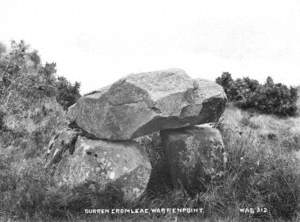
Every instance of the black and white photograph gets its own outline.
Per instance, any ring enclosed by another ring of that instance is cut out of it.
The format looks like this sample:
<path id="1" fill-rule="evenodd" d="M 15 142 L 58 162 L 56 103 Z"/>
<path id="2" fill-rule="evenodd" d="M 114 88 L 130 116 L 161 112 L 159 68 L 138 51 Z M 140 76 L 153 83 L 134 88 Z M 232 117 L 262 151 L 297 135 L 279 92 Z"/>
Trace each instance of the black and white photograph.
<path id="1" fill-rule="evenodd" d="M 253 222 L 300 222 L 300 1 L 296 0 L 184 0 L 21 0 L 0 0 L 0 222 L 99 222 Z"/>

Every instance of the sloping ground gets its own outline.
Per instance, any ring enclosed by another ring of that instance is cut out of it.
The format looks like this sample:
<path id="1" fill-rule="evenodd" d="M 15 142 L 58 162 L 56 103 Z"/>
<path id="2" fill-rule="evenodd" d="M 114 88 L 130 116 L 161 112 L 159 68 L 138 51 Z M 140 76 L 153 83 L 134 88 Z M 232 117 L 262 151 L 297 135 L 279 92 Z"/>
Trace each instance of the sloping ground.
<path id="1" fill-rule="evenodd" d="M 295 159 L 296 163 L 295 164 L 296 168 L 300 176 L 300 116 L 295 117 L 283 118 L 279 118 L 273 115 L 269 115 L 253 113 L 242 110 L 231 105 L 229 105 L 226 109 L 223 115 L 222 120 L 222 127 L 228 130 L 232 134 L 242 139 L 246 137 L 248 141 L 254 144 L 261 144 L 258 146 L 253 148 L 253 152 L 257 152 L 266 151 L 272 153 L 276 153 L 287 156 L 288 155 Z"/>
<path id="2" fill-rule="evenodd" d="M 228 128 L 237 133 L 242 134 L 250 133 L 255 135 L 255 138 L 261 142 L 268 143 L 272 145 L 279 145 L 283 150 L 288 151 L 300 151 L 300 117 L 281 118 L 271 115 L 267 115 L 248 112 L 229 105 L 226 109 L 223 115 L 223 119 L 222 123 Z"/>

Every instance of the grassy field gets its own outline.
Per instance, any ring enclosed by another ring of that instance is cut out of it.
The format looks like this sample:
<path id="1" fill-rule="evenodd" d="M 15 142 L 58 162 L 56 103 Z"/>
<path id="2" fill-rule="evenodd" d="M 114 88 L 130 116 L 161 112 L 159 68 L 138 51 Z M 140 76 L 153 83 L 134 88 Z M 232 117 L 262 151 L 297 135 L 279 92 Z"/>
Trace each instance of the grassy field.
<path id="1" fill-rule="evenodd" d="M 222 132 L 227 154 L 227 161 L 223 175 L 220 180 L 213 181 L 206 191 L 193 198 L 188 197 L 183 190 L 170 190 L 162 194 L 147 194 L 137 203 L 132 204 L 115 202 L 119 207 L 136 208 L 173 207 L 186 207 L 197 208 L 202 207 L 206 210 L 204 215 L 190 216 L 174 215 L 154 216 L 128 215 L 114 218 L 96 215 L 91 216 L 83 214 L 83 209 L 91 206 L 84 204 L 84 196 L 82 206 L 74 205 L 73 197 L 63 198 L 54 190 L 50 187 L 38 164 L 31 167 L 31 171 L 24 176 L 20 177 L 15 174 L 8 161 L 3 158 L 0 164 L 0 221 L 217 221 L 221 222 L 238 221 L 259 221 L 263 220 L 280 221 L 300 221 L 300 198 L 299 187 L 300 161 L 295 153 L 300 150 L 300 117 L 282 119 L 272 116 L 248 112 L 229 106 L 226 110 L 218 127 Z M 270 213 L 255 218 L 250 215 L 242 216 L 238 209 L 246 207 L 266 207 Z M 96 203 L 92 208 L 98 208 Z"/>

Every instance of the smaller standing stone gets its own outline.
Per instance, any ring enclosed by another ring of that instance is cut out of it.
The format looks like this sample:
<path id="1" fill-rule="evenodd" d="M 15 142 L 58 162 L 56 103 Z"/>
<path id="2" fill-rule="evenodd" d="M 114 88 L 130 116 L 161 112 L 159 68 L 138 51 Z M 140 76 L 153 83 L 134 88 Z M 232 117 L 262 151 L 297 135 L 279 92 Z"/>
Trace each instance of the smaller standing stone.
<path id="1" fill-rule="evenodd" d="M 189 194 L 193 195 L 200 191 L 205 191 L 207 186 L 211 180 L 221 175 L 224 164 L 224 146 L 221 134 L 217 129 L 207 126 L 195 127 L 191 127 L 161 131 L 162 143 L 166 153 L 166 157 L 170 170 L 173 186 L 176 188 L 184 187 Z"/>

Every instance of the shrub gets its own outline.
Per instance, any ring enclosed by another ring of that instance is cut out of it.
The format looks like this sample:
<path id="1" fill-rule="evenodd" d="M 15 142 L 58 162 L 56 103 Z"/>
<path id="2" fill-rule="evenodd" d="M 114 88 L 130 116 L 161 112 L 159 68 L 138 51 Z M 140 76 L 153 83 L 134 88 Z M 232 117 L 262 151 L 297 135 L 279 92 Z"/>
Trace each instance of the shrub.
<path id="1" fill-rule="evenodd" d="M 291 87 L 289 88 L 281 83 L 275 84 L 270 84 L 267 80 L 266 84 L 260 86 L 255 92 L 252 98 L 251 97 L 252 102 L 257 109 L 266 113 L 270 113 L 278 115 L 288 116 L 292 116 L 296 114 L 297 108 L 296 104 L 297 100 L 297 90 Z"/>
<path id="2" fill-rule="evenodd" d="M 219 85 L 223 86 L 225 92 L 227 96 L 230 101 L 236 100 L 236 99 L 238 96 L 238 94 L 234 80 L 232 78 L 230 73 L 228 72 L 224 72 L 221 76 L 216 79 L 216 81 Z"/>
<path id="3" fill-rule="evenodd" d="M 286 85 L 279 83 L 275 84 L 270 76 L 268 77 L 265 84 L 261 84 L 256 80 L 251 79 L 247 77 L 233 80 L 230 73 L 224 72 L 221 76 L 216 79 L 216 82 L 222 86 L 229 100 L 233 102 L 238 106 L 245 109 L 254 109 L 261 112 L 269 114 L 274 114 L 280 116 L 292 116 L 296 114 L 297 110 L 297 89 L 292 87 L 288 88 Z"/>
<path id="4" fill-rule="evenodd" d="M 6 54 L 3 49 L 0 58 L 0 100 L 3 100 L 8 97 L 12 89 L 18 89 L 24 96 L 33 97 L 51 97 L 55 96 L 59 104 L 65 109 L 77 101 L 80 96 L 79 89 L 80 91 L 80 85 L 77 81 L 73 84 L 63 77 L 56 77 L 56 63 L 46 63 L 44 66 L 41 62 L 41 59 L 36 50 L 30 50 L 29 46 L 23 41 L 19 42 L 12 41 L 10 49 Z"/>
<path id="5" fill-rule="evenodd" d="M 80 83 L 76 82 L 75 82 L 73 86 L 66 78 L 62 77 L 58 77 L 56 84 L 57 89 L 58 91 L 56 97 L 57 100 L 59 104 L 61 104 L 65 110 L 66 110 L 77 101 L 80 97 L 79 88 L 80 90 Z"/>

